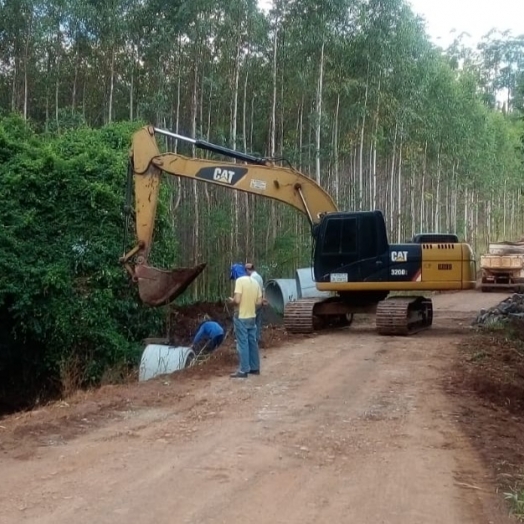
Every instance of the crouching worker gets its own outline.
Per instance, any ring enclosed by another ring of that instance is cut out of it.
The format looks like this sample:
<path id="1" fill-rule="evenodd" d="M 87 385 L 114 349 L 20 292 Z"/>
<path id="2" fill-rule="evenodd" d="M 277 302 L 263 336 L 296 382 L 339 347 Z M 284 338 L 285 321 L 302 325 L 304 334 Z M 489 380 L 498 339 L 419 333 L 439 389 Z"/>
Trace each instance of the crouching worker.
<path id="1" fill-rule="evenodd" d="M 197 354 L 201 353 L 205 350 L 206 353 L 215 351 L 224 341 L 224 330 L 220 324 L 215 321 L 211 320 L 209 316 L 205 315 L 202 322 L 199 327 L 192 342 L 191 347 L 195 352 Z M 200 350 L 195 350 L 197 343 L 200 347 Z"/>

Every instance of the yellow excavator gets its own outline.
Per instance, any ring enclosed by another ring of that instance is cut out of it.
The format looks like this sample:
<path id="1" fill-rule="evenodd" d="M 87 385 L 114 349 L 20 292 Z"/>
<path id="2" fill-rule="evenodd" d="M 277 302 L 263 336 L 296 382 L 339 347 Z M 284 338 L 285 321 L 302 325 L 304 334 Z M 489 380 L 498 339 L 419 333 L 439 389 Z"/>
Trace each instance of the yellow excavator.
<path id="1" fill-rule="evenodd" d="M 183 293 L 205 267 L 205 263 L 192 268 L 180 268 L 168 271 L 151 267 L 148 263 L 152 242 L 161 177 L 163 173 L 218 185 L 284 202 L 306 215 L 311 227 L 313 239 L 313 274 L 317 290 L 331 292 L 327 298 L 306 298 L 287 303 L 284 312 L 284 326 L 291 333 L 308 333 L 330 326 L 342 326 L 351 324 L 354 313 L 375 313 L 377 333 L 384 335 L 409 335 L 431 327 L 433 318 L 432 301 L 420 293 L 427 291 L 475 289 L 475 261 L 471 247 L 452 234 L 419 234 L 404 244 L 389 244 L 384 217 L 381 211 L 340 212 L 331 196 L 315 181 L 290 167 L 278 167 L 268 160 L 147 125 L 133 134 L 130 158 L 128 196 L 134 186 L 137 245 L 120 259 L 138 287 L 142 302 L 151 306 L 167 304 Z M 198 148 L 232 158 L 243 163 L 192 158 L 170 152 L 160 153 L 155 133 L 187 142 Z M 414 292 L 412 297 L 394 292 Z"/>

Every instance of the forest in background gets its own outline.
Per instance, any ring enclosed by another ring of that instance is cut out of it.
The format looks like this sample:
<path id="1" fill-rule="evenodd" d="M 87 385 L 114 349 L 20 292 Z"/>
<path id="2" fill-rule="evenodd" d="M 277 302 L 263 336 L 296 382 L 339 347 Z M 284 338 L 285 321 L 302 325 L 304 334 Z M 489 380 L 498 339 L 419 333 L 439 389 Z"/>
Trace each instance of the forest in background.
<path id="1" fill-rule="evenodd" d="M 524 237 L 523 154 L 524 116 L 524 36 L 492 30 L 474 50 L 464 45 L 460 35 L 447 50 L 432 45 L 422 24 L 404 0 L 275 0 L 269 12 L 262 11 L 254 0 L 204 0 L 161 2 L 157 0 L 0 0 L 0 143 L 3 256 L 0 290 L 2 325 L 0 375 L 7 374 L 24 354 L 41 375 L 61 384 L 64 366 L 89 367 L 80 382 L 93 383 L 118 362 L 135 362 L 139 337 L 158 333 L 164 313 L 153 313 L 136 304 L 137 299 L 117 261 L 122 252 L 126 156 L 132 131 L 146 122 L 236 149 L 288 161 L 329 190 L 341 210 L 382 209 L 392 242 L 403 241 L 420 231 L 457 232 L 480 255 L 489 241 Z M 162 267 L 209 263 L 183 299 L 216 299 L 230 294 L 228 271 L 231 261 L 253 259 L 264 277 L 291 276 L 294 269 L 310 265 L 310 233 L 306 218 L 283 204 L 169 176 L 164 186 L 153 258 Z M 97 335 L 79 326 L 86 316 L 107 316 L 108 324 Z M 210 156 L 170 141 L 169 150 L 189 155 Z M 90 315 L 78 309 L 74 298 L 81 297 Z M 72 309 L 59 312 L 63 299 Z"/>

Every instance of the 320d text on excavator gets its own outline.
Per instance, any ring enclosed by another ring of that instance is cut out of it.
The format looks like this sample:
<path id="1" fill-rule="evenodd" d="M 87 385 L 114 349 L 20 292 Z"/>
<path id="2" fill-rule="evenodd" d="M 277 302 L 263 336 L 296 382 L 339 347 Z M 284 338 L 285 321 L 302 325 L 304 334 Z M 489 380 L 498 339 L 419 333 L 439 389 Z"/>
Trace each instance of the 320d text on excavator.
<path id="1" fill-rule="evenodd" d="M 380 210 L 352 212 L 340 211 L 331 196 L 315 181 L 291 167 L 280 167 L 267 159 L 247 154 L 151 126 L 145 126 L 133 134 L 130 155 L 129 182 L 134 189 L 136 233 L 139 243 L 120 259 L 138 286 L 140 298 L 146 305 L 157 306 L 168 303 L 181 294 L 205 268 L 205 263 L 192 268 L 180 268 L 169 271 L 148 266 L 148 259 L 151 249 L 161 179 L 164 174 L 196 180 L 280 201 L 293 207 L 305 215 L 310 223 L 313 240 L 313 271 L 316 287 L 321 291 L 332 292 L 328 298 L 301 299 L 287 303 L 284 313 L 284 325 L 291 333 L 308 333 L 331 326 L 348 326 L 357 313 L 376 313 L 376 331 L 383 335 L 409 335 L 430 327 L 433 319 L 432 300 L 421 293 L 434 291 L 475 289 L 475 258 L 469 244 L 459 242 L 457 235 L 432 233 L 415 235 L 411 241 L 401 244 L 389 244 L 384 216 Z M 192 158 L 171 152 L 160 152 L 155 133 L 191 143 L 195 147 L 237 160 L 243 163 Z M 409 292 L 413 295 L 390 295 L 395 292 Z"/>

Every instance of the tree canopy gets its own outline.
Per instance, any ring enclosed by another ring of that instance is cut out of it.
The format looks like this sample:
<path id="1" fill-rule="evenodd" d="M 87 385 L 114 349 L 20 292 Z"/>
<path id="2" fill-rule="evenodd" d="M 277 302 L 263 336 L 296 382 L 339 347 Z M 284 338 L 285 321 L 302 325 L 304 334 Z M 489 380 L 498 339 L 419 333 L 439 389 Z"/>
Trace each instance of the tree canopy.
<path id="1" fill-rule="evenodd" d="M 255 0 L 210 1 L 106 0 L 4 0 L 0 2 L 0 108 L 1 236 L 4 247 L 0 278 L 0 311 L 3 320 L 0 374 L 15 365 L 60 382 L 60 366 L 77 358 L 86 364 L 82 382 L 98 382 L 104 371 L 117 363 L 135 362 L 138 341 L 161 327 L 162 314 L 141 307 L 118 262 L 122 246 L 126 156 L 132 131 L 145 122 L 238 149 L 286 160 L 325 186 L 342 210 L 382 209 L 392 241 L 401 241 L 423 231 L 457 232 L 480 255 L 489 241 L 521 237 L 523 230 L 522 180 L 523 174 L 524 36 L 492 30 L 475 50 L 464 45 L 460 36 L 447 50 L 431 44 L 422 22 L 404 0 L 275 0 L 269 13 L 261 10 Z M 170 177 L 164 187 L 154 254 L 163 265 L 184 265 L 207 261 L 210 265 L 187 294 L 190 298 L 220 298 L 230 294 L 226 271 L 233 260 L 253 258 L 265 277 L 289 276 L 295 268 L 310 265 L 310 233 L 304 218 L 282 204 Z M 171 142 L 175 152 L 208 155 Z M 12 380 L 30 380 L 14 374 Z"/>

